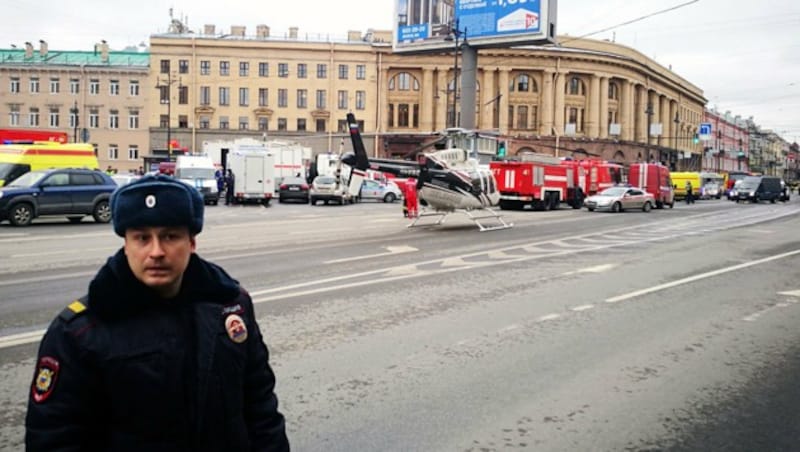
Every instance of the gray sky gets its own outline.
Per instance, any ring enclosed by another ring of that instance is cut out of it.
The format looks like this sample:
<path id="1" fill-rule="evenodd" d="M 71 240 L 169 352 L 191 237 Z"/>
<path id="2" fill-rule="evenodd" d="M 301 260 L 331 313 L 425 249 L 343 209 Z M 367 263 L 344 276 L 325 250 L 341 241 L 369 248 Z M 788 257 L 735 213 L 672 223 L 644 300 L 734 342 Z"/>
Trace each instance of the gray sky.
<path id="1" fill-rule="evenodd" d="M 793 0 L 767 0 L 760 2 L 737 0 L 699 0 L 695 3 L 591 36 L 597 39 L 611 39 L 634 48 L 673 70 L 703 90 L 710 106 L 746 117 L 752 116 L 762 127 L 775 130 L 788 140 L 800 142 L 800 2 Z M 105 38 L 114 50 L 145 42 L 150 34 L 167 31 L 170 5 L 176 17 L 187 17 L 190 29 L 199 30 L 205 24 L 215 24 L 218 30 L 229 30 L 231 25 L 245 25 L 250 35 L 260 23 L 270 26 L 274 34 L 282 34 L 292 26 L 300 27 L 300 33 L 344 36 L 348 30 L 391 29 L 394 0 L 348 0 L 330 1 L 312 0 L 279 2 L 272 0 L 257 2 L 238 0 L 215 1 L 201 0 L 181 0 L 170 3 L 159 0 L 140 0 L 132 2 L 112 2 L 105 0 L 79 0 L 43 3 L 30 0 L 5 0 L 2 9 L 6 19 L 0 30 L 0 47 L 23 46 L 26 40 L 38 45 L 40 39 L 46 40 L 52 50 L 90 50 L 95 43 Z M 558 5 L 558 34 L 585 35 L 685 3 L 691 0 L 652 0 L 637 2 L 626 0 L 561 0 Z"/>

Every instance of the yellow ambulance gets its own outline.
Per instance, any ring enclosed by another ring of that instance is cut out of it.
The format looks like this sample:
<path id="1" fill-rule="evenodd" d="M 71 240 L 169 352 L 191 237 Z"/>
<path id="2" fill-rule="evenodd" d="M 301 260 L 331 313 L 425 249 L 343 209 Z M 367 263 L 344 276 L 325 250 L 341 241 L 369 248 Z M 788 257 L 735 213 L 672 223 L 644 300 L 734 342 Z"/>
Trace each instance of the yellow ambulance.
<path id="1" fill-rule="evenodd" d="M 699 198 L 699 191 L 702 186 L 702 180 L 699 172 L 670 172 L 670 176 L 675 190 L 674 193 L 676 199 L 685 199 L 686 195 L 686 183 L 687 181 L 691 183 L 695 199 Z"/>
<path id="2" fill-rule="evenodd" d="M 86 143 L 64 144 L 53 142 L 33 142 L 29 143 L 20 143 L 0 145 L 0 188 L 22 175 L 30 171 L 54 168 L 76 168 L 99 169 L 99 164 L 92 145 Z"/>

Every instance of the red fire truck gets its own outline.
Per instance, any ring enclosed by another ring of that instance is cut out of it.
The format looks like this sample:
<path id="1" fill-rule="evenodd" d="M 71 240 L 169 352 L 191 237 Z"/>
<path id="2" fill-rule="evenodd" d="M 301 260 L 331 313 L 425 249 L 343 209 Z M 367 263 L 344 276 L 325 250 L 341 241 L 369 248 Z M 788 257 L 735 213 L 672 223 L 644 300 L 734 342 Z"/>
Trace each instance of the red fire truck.
<path id="1" fill-rule="evenodd" d="M 578 185 L 587 196 L 593 195 L 604 189 L 623 182 L 623 166 L 619 164 L 597 159 L 589 159 L 579 160 L 563 159 L 560 163 L 574 172 Z"/>
<path id="2" fill-rule="evenodd" d="M 522 209 L 526 206 L 530 206 L 535 210 L 549 210 L 559 208 L 560 202 L 565 202 L 575 209 L 582 207 L 584 195 L 577 182 L 576 170 L 570 166 L 562 164 L 560 159 L 548 155 L 532 154 L 522 154 L 519 161 L 494 161 L 490 163 L 490 168 L 496 180 L 501 197 L 499 205 L 501 209 L 509 210 L 514 209 Z"/>
<path id="3" fill-rule="evenodd" d="M 666 205 L 672 208 L 674 205 L 674 187 L 670 177 L 670 172 L 668 167 L 657 163 L 636 163 L 630 165 L 628 179 L 630 184 L 638 187 L 651 194 L 655 197 L 656 204 L 656 208 L 661 209 Z"/>
<path id="4" fill-rule="evenodd" d="M 68 137 L 67 133 L 63 132 L 43 130 L 15 129 L 0 129 L 0 144 L 14 144 L 23 141 L 29 142 L 36 141 L 44 141 L 57 142 L 65 145 L 68 141 Z"/>

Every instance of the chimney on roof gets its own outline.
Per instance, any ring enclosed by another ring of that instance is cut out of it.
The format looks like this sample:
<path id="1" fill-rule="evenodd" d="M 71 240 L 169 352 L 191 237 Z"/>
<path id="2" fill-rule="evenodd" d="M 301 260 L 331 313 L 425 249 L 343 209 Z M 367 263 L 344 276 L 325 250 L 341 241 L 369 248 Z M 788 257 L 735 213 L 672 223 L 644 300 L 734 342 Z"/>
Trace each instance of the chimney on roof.
<path id="1" fill-rule="evenodd" d="M 362 40 L 361 33 L 360 31 L 352 31 L 352 30 L 347 32 L 348 40 L 350 42 L 357 42 Z"/>
<path id="2" fill-rule="evenodd" d="M 208 24 L 204 25 L 204 34 L 207 35 L 214 35 L 215 33 L 215 25 L 213 24 Z"/>
<path id="3" fill-rule="evenodd" d="M 290 27 L 289 30 L 289 38 L 292 39 L 297 39 L 298 35 L 298 32 L 299 28 L 297 27 Z"/>
<path id="4" fill-rule="evenodd" d="M 105 63 L 108 63 L 109 59 L 109 47 L 106 41 L 105 40 L 101 40 L 100 48 L 101 54 L 101 61 Z"/>
<path id="5" fill-rule="evenodd" d="M 244 37 L 246 28 L 245 26 L 231 26 L 231 35 L 239 37 Z"/>
<path id="6" fill-rule="evenodd" d="M 43 57 L 43 58 L 47 56 L 48 52 L 48 46 L 47 42 L 43 40 L 39 40 L 40 46 L 40 56 Z"/>
<path id="7" fill-rule="evenodd" d="M 29 59 L 33 57 L 33 45 L 29 42 L 25 42 L 25 59 Z"/>
<path id="8" fill-rule="evenodd" d="M 256 34 L 258 38 L 268 38 L 270 33 L 270 27 L 266 25 L 262 24 L 256 26 Z"/>

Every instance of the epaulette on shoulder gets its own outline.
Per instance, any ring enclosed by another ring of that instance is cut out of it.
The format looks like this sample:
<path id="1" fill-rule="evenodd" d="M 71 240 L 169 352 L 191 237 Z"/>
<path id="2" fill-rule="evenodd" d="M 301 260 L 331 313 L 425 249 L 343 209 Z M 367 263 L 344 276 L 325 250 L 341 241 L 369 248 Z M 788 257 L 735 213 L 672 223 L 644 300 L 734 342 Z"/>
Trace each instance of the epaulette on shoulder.
<path id="1" fill-rule="evenodd" d="M 69 323 L 75 318 L 87 311 L 87 297 L 83 297 L 73 301 L 59 314 L 59 318 L 63 320 L 64 322 Z"/>

